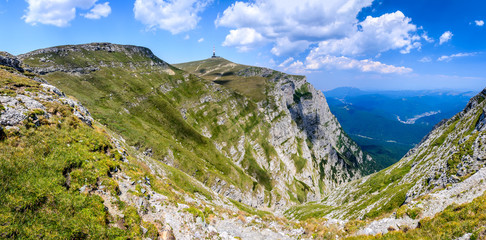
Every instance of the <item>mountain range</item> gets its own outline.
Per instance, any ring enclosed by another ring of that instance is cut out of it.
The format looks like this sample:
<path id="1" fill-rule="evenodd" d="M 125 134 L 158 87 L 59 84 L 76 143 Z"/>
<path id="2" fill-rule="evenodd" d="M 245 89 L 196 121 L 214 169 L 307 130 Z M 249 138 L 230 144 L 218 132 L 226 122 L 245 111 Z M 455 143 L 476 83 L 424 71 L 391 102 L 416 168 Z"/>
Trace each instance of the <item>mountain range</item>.
<path id="1" fill-rule="evenodd" d="M 357 238 L 435 238 L 483 238 L 486 234 L 485 162 L 486 158 L 485 140 L 484 91 L 473 97 L 462 111 L 436 125 L 428 135 L 400 161 L 380 171 L 382 164 L 350 138 L 331 111 L 324 95 L 307 82 L 305 76 L 292 75 L 265 68 L 237 64 L 220 57 L 172 65 L 158 58 L 148 48 L 107 43 L 92 43 L 45 48 L 17 56 L 2 52 L 0 56 L 0 180 L 0 237 L 5 238 L 49 238 L 104 239 L 108 238 L 183 239 L 268 239 Z M 401 117 L 416 116 L 412 113 Z"/>
<path id="2" fill-rule="evenodd" d="M 346 131 L 363 149 L 371 154 L 382 166 L 386 167 L 400 160 L 408 150 L 418 144 L 426 134 L 432 130 L 433 126 L 444 119 L 448 119 L 461 110 L 468 100 L 476 94 L 472 92 L 462 92 L 451 90 L 391 91 L 365 91 L 355 88 L 349 88 L 343 87 L 324 92 L 331 110 Z"/>

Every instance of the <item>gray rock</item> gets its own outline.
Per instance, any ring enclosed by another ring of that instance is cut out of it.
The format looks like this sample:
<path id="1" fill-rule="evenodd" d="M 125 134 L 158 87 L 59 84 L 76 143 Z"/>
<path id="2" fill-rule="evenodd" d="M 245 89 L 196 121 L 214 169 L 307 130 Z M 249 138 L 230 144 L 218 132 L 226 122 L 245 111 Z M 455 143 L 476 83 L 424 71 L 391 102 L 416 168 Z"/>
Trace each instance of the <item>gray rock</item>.
<path id="1" fill-rule="evenodd" d="M 471 239 L 472 233 L 465 233 L 464 235 L 458 238 L 455 239 L 457 240 L 467 240 Z"/>
<path id="2" fill-rule="evenodd" d="M 148 148 L 142 153 L 146 156 L 152 157 L 153 156 L 153 152 L 151 148 Z"/>
<path id="3" fill-rule="evenodd" d="M 147 229 L 142 226 L 140 226 L 142 231 L 142 234 L 144 235 L 149 231 Z"/>
<path id="4" fill-rule="evenodd" d="M 72 99 L 68 98 L 60 98 L 61 101 L 65 104 L 67 104 L 73 108 L 73 114 L 77 117 L 83 122 L 90 126 L 91 126 L 93 121 L 94 121 L 89 112 L 86 108 L 76 101 Z"/>
<path id="5" fill-rule="evenodd" d="M 79 190 L 81 193 L 85 192 L 87 188 L 87 185 L 83 185 Z"/>
<path id="6" fill-rule="evenodd" d="M 66 97 L 64 93 L 62 92 L 57 88 L 51 85 L 47 84 L 43 84 L 45 83 L 41 84 L 41 88 L 42 87 L 47 90 L 54 93 L 60 97 Z"/>
<path id="7" fill-rule="evenodd" d="M 0 115 L 0 125 L 7 126 L 14 126 L 19 124 L 23 122 L 22 121 L 26 119 L 27 117 L 24 113 L 25 111 L 18 110 L 8 108 L 10 109 L 8 109 Z"/>
<path id="8" fill-rule="evenodd" d="M 64 72 L 72 74 L 86 74 L 91 72 L 100 70 L 101 69 L 97 66 L 77 67 L 60 65 L 50 63 L 52 62 L 48 57 L 55 55 L 65 55 L 71 52 L 78 52 L 82 53 L 83 50 L 92 52 L 96 51 L 117 52 L 123 53 L 130 57 L 136 54 L 141 55 L 150 59 L 146 62 L 139 62 L 137 66 L 147 65 L 168 68 L 169 65 L 155 56 L 150 49 L 143 47 L 128 45 L 122 45 L 107 43 L 89 43 L 91 44 L 71 45 L 47 48 L 37 50 L 17 56 L 20 60 L 27 59 L 40 54 L 45 56 L 43 60 L 46 66 L 40 67 L 35 67 L 25 66 L 25 69 L 42 75 L 54 72 Z M 125 63 L 110 63 L 100 62 L 99 66 L 116 66 L 123 67 Z M 127 64 L 132 68 L 137 67 L 131 62 Z"/>
<path id="9" fill-rule="evenodd" d="M 22 62 L 16 57 L 6 52 L 0 52 L 0 65 L 11 67 L 21 72 L 23 72 L 24 71 L 22 67 L 21 66 Z"/>

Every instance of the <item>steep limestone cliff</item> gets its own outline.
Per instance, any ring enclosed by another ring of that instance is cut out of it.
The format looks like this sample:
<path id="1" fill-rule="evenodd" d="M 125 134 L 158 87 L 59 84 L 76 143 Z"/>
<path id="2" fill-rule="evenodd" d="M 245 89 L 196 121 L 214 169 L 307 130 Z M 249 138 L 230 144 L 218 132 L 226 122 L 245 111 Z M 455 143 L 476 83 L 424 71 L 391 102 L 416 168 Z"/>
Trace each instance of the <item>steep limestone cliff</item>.
<path id="1" fill-rule="evenodd" d="M 262 159 L 257 162 L 261 163 L 270 162 L 270 165 L 278 166 L 278 161 L 282 161 L 286 165 L 286 170 L 279 169 L 271 173 L 278 178 L 280 182 L 285 182 L 294 177 L 312 190 L 308 200 L 316 200 L 325 192 L 344 182 L 361 177 L 376 170 L 375 162 L 366 154 L 346 135 L 337 121 L 330 111 L 323 94 L 306 81 L 305 77 L 286 74 L 269 69 L 240 65 L 220 58 L 174 65 L 208 80 L 218 83 L 256 100 L 259 107 L 265 114 L 262 120 L 270 124 L 269 141 L 278 154 L 277 162 L 271 159 Z M 252 92 L 248 92 L 248 86 L 244 83 L 254 81 L 260 79 L 260 88 L 253 87 Z M 254 91 L 261 92 L 261 96 L 255 97 Z"/>
<path id="2" fill-rule="evenodd" d="M 430 218 L 440 213 L 454 204 L 467 204 L 464 206 L 475 206 L 476 202 L 484 201 L 486 188 L 486 145 L 485 108 L 486 89 L 470 100 L 465 109 L 450 119 L 441 122 L 414 148 L 401 160 L 388 168 L 364 178 L 341 185 L 329 194 L 320 202 L 291 208 L 286 213 L 290 216 L 302 219 L 313 217 L 322 217 L 346 219 L 373 219 L 358 234 L 388 233 L 391 225 L 393 229 L 404 228 L 411 229 L 420 225 L 419 221 L 424 218 Z M 459 217 L 448 212 L 450 219 L 455 219 Z"/>
<path id="3" fill-rule="evenodd" d="M 83 45 L 63 46 L 39 50 L 19 56 L 23 61 L 25 69 L 37 73 L 69 94 L 76 97 L 91 110 L 93 116 L 150 156 L 189 174 L 220 194 L 255 207 L 283 209 L 290 204 L 320 199 L 322 195 L 340 184 L 361 177 L 376 170 L 374 161 L 357 146 L 342 130 L 338 122 L 330 112 L 323 94 L 315 89 L 301 76 L 293 76 L 267 69 L 239 65 L 223 59 L 210 59 L 199 62 L 206 67 L 195 66 L 197 78 L 156 58 L 147 48 L 101 43 Z M 201 72 L 213 74 L 216 79 L 207 79 Z"/>

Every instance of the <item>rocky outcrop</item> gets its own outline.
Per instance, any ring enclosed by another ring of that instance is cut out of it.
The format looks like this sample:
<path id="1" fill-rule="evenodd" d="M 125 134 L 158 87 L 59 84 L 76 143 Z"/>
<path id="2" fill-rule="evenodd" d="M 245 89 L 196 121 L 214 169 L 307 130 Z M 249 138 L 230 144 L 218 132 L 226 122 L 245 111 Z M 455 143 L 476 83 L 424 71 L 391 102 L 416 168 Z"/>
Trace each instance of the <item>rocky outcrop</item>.
<path id="1" fill-rule="evenodd" d="M 293 177 L 307 185 L 312 190 L 307 192 L 307 200 L 313 201 L 322 197 L 321 193 L 326 192 L 340 184 L 359 178 L 376 170 L 376 164 L 370 156 L 361 151 L 358 145 L 345 134 L 335 116 L 331 113 L 324 95 L 307 82 L 305 77 L 288 75 L 271 70 L 250 67 L 237 73 L 243 76 L 259 76 L 268 78 L 272 86 L 267 96 L 273 101 L 259 103 L 267 114 L 268 120 L 271 125 L 270 133 L 271 137 L 270 141 L 277 151 L 280 161 L 284 162 L 288 169 L 285 173 L 275 171 L 271 174 L 284 183 Z M 297 155 L 305 160 L 305 166 L 301 169 L 297 169 L 294 162 Z"/>
<path id="2" fill-rule="evenodd" d="M 54 66 L 44 67 L 32 67 L 26 66 L 26 70 L 42 75 L 55 72 L 64 72 L 74 74 L 87 74 L 91 72 L 97 71 L 100 69 L 97 67 L 79 67 L 75 68 L 65 67 L 58 67 Z"/>
<path id="3" fill-rule="evenodd" d="M 150 49 L 143 47 L 128 45 L 122 45 L 107 43 L 89 43 L 91 44 L 72 45 L 60 46 L 36 50 L 25 54 L 17 56 L 26 63 L 24 68 L 28 71 L 43 75 L 54 72 L 64 72 L 74 74 L 86 74 L 100 70 L 100 67 L 113 66 L 127 66 L 133 68 L 144 66 L 159 67 L 167 68 L 168 64 L 154 55 Z M 97 59 L 94 57 L 90 57 L 90 54 L 96 54 L 96 52 L 113 53 L 120 53 L 134 60 L 129 62 L 119 61 L 111 54 L 111 61 L 102 60 L 105 58 Z M 79 59 L 90 59 L 90 61 L 84 61 L 76 62 L 76 58 L 71 61 L 63 62 L 57 62 L 56 59 L 66 56 L 75 53 Z M 30 66 L 29 61 L 35 58 L 35 66 Z M 140 61 L 140 59 L 151 59 L 148 61 Z"/>
<path id="4" fill-rule="evenodd" d="M 52 85 L 44 84 L 40 84 L 44 91 L 32 92 L 26 91 L 25 94 L 18 94 L 15 96 L 5 96 L 7 95 L 0 96 L 0 105 L 4 107 L 0 111 L 0 125 L 6 127 L 14 127 L 22 123 L 28 118 L 30 113 L 36 113 L 29 117 L 34 118 L 32 123 L 36 124 L 38 120 L 36 115 L 42 114 L 48 119 L 51 115 L 46 110 L 46 105 L 40 102 L 58 102 L 69 105 L 72 108 L 73 114 L 85 123 L 91 126 L 93 119 L 88 110 L 76 101 L 65 96 L 62 92 Z"/>
<path id="5" fill-rule="evenodd" d="M 146 57 L 151 59 L 157 64 L 161 66 L 167 65 L 167 63 L 163 61 L 156 57 L 150 49 L 144 47 L 129 45 L 123 45 L 108 43 L 90 43 L 88 44 L 72 45 L 68 45 L 48 48 L 36 50 L 28 53 L 19 55 L 19 58 L 24 59 L 34 56 L 42 55 L 51 54 L 58 56 L 66 56 L 70 52 L 81 52 L 85 51 L 92 52 L 101 51 L 110 53 L 113 52 L 122 53 L 128 56 L 133 56 L 138 55 L 142 57 Z M 48 61 L 45 58 L 44 61 Z"/>
<path id="6" fill-rule="evenodd" d="M 23 72 L 24 71 L 21 65 L 21 61 L 14 56 L 6 52 L 0 52 L 0 65 L 11 67 L 21 72 Z"/>

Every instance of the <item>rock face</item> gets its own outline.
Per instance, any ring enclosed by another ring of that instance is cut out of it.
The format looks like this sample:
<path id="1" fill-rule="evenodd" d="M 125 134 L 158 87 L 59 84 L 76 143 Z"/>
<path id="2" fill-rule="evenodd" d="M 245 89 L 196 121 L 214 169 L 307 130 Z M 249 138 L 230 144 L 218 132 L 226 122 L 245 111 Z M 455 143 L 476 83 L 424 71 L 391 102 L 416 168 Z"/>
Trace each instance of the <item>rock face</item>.
<path id="1" fill-rule="evenodd" d="M 22 66 L 21 65 L 21 61 L 14 56 L 6 52 L 0 52 L 0 65 L 11 67 L 19 71 L 23 72 Z"/>
<path id="2" fill-rule="evenodd" d="M 33 92 L 27 91 L 23 94 L 17 94 L 16 96 L 0 95 L 0 116 L 0 125 L 7 127 L 14 127 L 20 124 L 29 117 L 29 113 L 38 110 L 45 113 L 45 117 L 49 119 L 49 113 L 45 112 L 46 108 L 43 104 L 39 102 L 40 100 L 57 102 L 69 105 L 72 108 L 74 115 L 87 124 L 91 125 L 93 120 L 88 110 L 76 101 L 65 96 L 65 94 L 55 87 L 45 83 L 43 83 L 38 85 L 43 90 Z M 2 53 L 0 56 L 0 65 L 11 67 L 21 72 L 25 71 L 21 67 L 21 62 L 15 57 L 7 53 Z M 38 82 L 44 82 L 46 81 L 34 76 L 34 80 Z M 35 124 L 37 119 L 34 119 Z"/>
<path id="3" fill-rule="evenodd" d="M 348 137 L 330 111 L 323 94 L 306 82 L 305 77 L 289 75 L 269 69 L 239 65 L 221 58 L 204 60 L 191 70 L 181 67 L 185 72 L 169 65 L 156 57 L 147 48 L 103 43 L 63 46 L 37 50 L 18 57 L 24 61 L 25 69 L 41 75 L 49 81 L 55 82 L 59 88 L 83 101 L 97 119 L 105 119 L 107 125 L 120 133 L 124 132 L 139 149 L 152 149 L 145 154 L 197 177 L 208 187 L 219 194 L 254 207 L 284 210 L 290 205 L 319 199 L 327 192 L 341 184 L 373 172 L 376 168 L 375 162 Z M 226 75 L 255 91 L 246 91 L 224 86 Z M 133 124 L 132 117 L 143 123 L 144 129 L 127 129 L 127 125 Z M 209 81 L 200 73 L 208 73 L 218 71 L 214 76 L 223 82 Z M 84 109 L 68 103 L 74 107 L 82 118 Z M 91 89 L 89 94 L 81 88 Z M 196 158 L 199 162 L 187 160 Z"/>
<path id="4" fill-rule="evenodd" d="M 241 133 L 237 138 L 241 140 L 226 153 L 224 147 L 221 148 L 225 155 L 232 157 L 233 161 L 239 163 L 245 154 L 252 154 L 259 166 L 268 171 L 277 189 L 285 190 L 278 193 L 284 196 L 274 204 L 276 208 L 287 207 L 289 200 L 285 196 L 285 192 L 293 192 L 298 188 L 304 189 L 305 196 L 295 196 L 300 201 L 314 201 L 320 199 L 323 194 L 343 183 L 371 173 L 377 169 L 376 164 L 370 156 L 362 151 L 344 132 L 335 117 L 330 111 L 323 93 L 317 90 L 307 82 L 305 77 L 289 75 L 269 69 L 239 65 L 235 64 L 223 59 L 214 60 L 210 59 L 175 66 L 211 80 L 216 76 L 216 82 L 224 84 L 230 80 L 225 80 L 224 75 L 235 75 L 243 81 L 257 78 L 265 79 L 265 99 L 257 102 L 259 116 L 262 120 L 259 129 L 269 128 L 268 140 L 277 154 L 276 158 L 267 157 L 261 152 L 262 146 L 257 143 L 252 133 Z M 245 143 L 250 143 L 255 152 L 249 153 L 244 148 Z M 231 111 L 226 110 L 228 116 L 223 117 L 220 122 L 231 121 Z M 254 202 L 251 206 L 260 206 L 263 202 Z"/>
<path id="5" fill-rule="evenodd" d="M 270 79 L 276 84 L 269 96 L 273 97 L 278 107 L 277 111 L 286 113 L 284 117 L 280 118 L 272 127 L 271 133 L 272 137 L 272 144 L 280 153 L 281 160 L 296 153 L 286 142 L 290 139 L 295 141 L 298 137 L 306 143 L 302 145 L 303 156 L 308 165 L 302 173 L 302 181 L 311 186 L 318 186 L 320 181 L 324 182 L 326 187 L 331 189 L 344 182 L 359 178 L 376 170 L 375 163 L 370 156 L 362 152 L 358 145 L 345 134 L 336 118 L 330 111 L 323 93 L 317 90 L 303 78 L 284 74 L 276 78 Z M 290 174 L 300 174 L 296 172 Z"/>
<path id="6" fill-rule="evenodd" d="M 123 66 L 122 62 L 116 61 L 116 54 L 111 54 L 112 56 L 107 57 L 105 61 L 94 62 L 89 60 L 91 54 L 104 53 L 121 53 L 129 57 L 135 56 L 148 58 L 146 62 L 139 62 L 138 66 L 145 65 L 151 66 L 166 67 L 169 65 L 155 56 L 150 49 L 131 45 L 119 45 L 107 43 L 90 43 L 92 44 L 72 45 L 62 46 L 43 49 L 38 50 L 24 54 L 18 56 L 25 63 L 27 63 L 25 70 L 43 75 L 54 72 L 65 72 L 75 74 L 86 74 L 91 72 L 100 70 L 100 67 L 111 65 L 115 65 Z M 64 57 L 70 55 L 75 57 L 66 61 L 63 65 L 58 64 L 52 65 L 53 59 L 54 58 Z M 132 68 L 137 67 L 130 62 L 126 62 Z M 28 63 L 34 63 L 35 67 L 28 66 Z M 34 62 L 28 61 L 33 59 L 33 55 L 36 58 Z"/>
<path id="7" fill-rule="evenodd" d="M 424 139 L 401 160 L 388 168 L 377 173 L 340 186 L 325 196 L 325 200 L 321 202 L 320 209 L 327 209 L 322 212 L 322 216 L 338 218 L 372 218 L 395 211 L 399 208 L 420 209 L 422 217 L 433 216 L 454 202 L 459 204 L 471 202 L 475 198 L 483 195 L 486 189 L 485 181 L 486 163 L 486 128 L 484 124 L 486 90 L 484 90 L 471 99 L 463 111 L 451 118 L 438 124 Z M 313 212 L 303 208 L 297 208 L 288 212 L 294 216 L 304 216 Z M 409 221 L 409 227 L 415 227 L 418 221 Z M 370 226 L 376 230 L 378 225 L 382 226 L 379 222 Z M 403 218 L 395 222 L 404 222 Z M 385 232 L 382 230 L 373 233 Z"/>

